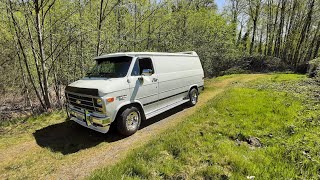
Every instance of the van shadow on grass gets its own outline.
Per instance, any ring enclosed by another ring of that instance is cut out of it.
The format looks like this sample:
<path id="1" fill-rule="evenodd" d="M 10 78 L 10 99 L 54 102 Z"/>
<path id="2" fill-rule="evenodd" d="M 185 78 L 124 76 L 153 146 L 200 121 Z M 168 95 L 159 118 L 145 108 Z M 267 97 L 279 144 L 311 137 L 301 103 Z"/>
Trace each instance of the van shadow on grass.
<path id="1" fill-rule="evenodd" d="M 114 127 L 111 128 L 107 134 L 103 134 L 84 127 L 70 120 L 66 120 L 65 122 L 60 123 L 51 125 L 35 131 L 33 134 L 38 145 L 44 148 L 48 148 L 55 152 L 60 152 L 64 155 L 75 153 L 83 149 L 90 148 L 95 146 L 103 142 L 107 142 L 111 143 L 125 138 L 117 133 Z M 141 125 L 140 130 L 145 128 L 151 125 L 185 109 L 186 107 L 185 105 L 181 105 L 159 115 L 142 122 Z"/>

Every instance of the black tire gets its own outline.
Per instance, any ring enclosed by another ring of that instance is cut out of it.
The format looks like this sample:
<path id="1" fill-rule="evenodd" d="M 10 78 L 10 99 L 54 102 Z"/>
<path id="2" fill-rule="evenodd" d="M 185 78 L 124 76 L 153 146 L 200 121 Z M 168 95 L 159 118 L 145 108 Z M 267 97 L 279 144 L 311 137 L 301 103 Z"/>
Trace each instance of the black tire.
<path id="1" fill-rule="evenodd" d="M 141 113 L 139 109 L 137 107 L 131 106 L 132 107 L 128 107 L 122 111 L 120 115 L 117 118 L 117 129 L 120 134 L 127 136 L 129 136 L 133 134 L 139 129 L 141 122 Z"/>
<path id="2" fill-rule="evenodd" d="M 199 94 L 197 89 L 196 88 L 192 88 L 189 92 L 189 96 L 188 94 L 190 101 L 189 99 L 188 105 L 191 106 L 195 106 L 198 101 L 198 96 Z"/>

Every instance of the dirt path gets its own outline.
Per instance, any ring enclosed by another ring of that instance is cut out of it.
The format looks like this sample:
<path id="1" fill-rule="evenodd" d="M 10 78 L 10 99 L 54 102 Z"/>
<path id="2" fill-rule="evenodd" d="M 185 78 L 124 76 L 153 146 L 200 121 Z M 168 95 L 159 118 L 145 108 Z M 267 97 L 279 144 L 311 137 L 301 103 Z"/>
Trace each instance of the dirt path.
<path id="1" fill-rule="evenodd" d="M 30 178 L 53 179 L 80 179 L 90 175 L 91 172 L 98 168 L 113 164 L 123 158 L 131 150 L 145 144 L 165 131 L 176 126 L 180 122 L 206 104 L 206 102 L 225 90 L 236 82 L 247 82 L 267 75 L 256 75 L 240 75 L 218 81 L 208 81 L 206 85 L 207 90 L 202 93 L 198 103 L 195 107 L 189 108 L 181 106 L 155 117 L 143 123 L 141 129 L 135 134 L 127 138 L 123 138 L 116 134 L 111 132 L 106 136 L 90 131 L 71 122 L 63 122 L 58 124 L 54 124 L 39 130 L 30 135 L 30 141 L 24 142 L 5 149 L 0 149 L 0 179 L 13 178 Z"/>

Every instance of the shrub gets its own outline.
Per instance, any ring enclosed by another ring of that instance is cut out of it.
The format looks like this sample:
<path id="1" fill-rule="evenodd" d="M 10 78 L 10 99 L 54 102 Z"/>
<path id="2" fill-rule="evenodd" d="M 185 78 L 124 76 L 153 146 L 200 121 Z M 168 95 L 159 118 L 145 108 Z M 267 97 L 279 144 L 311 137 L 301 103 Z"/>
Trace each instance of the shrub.
<path id="1" fill-rule="evenodd" d="M 304 74 L 306 74 L 308 69 L 308 63 L 306 62 L 304 62 L 296 66 L 295 71 L 295 73 Z"/>
<path id="2" fill-rule="evenodd" d="M 207 57 L 203 56 L 202 59 L 210 59 L 210 61 L 203 61 L 203 65 L 206 77 L 210 77 L 231 74 L 251 73 L 260 72 L 264 73 L 271 72 L 283 72 L 292 70 L 293 68 L 291 67 L 279 58 L 268 56 L 255 55 L 253 56 L 244 56 L 242 57 L 222 55 L 219 56 L 213 55 Z"/>
<path id="3" fill-rule="evenodd" d="M 225 75 L 234 74 L 241 74 L 250 73 L 250 71 L 244 69 L 238 66 L 234 67 L 233 67 L 221 72 L 220 76 L 221 75 Z"/>
<path id="4" fill-rule="evenodd" d="M 310 61 L 309 60 L 308 67 L 308 75 L 309 77 L 313 77 L 319 80 L 320 80 L 320 57 L 315 59 L 314 59 Z"/>
<path id="5" fill-rule="evenodd" d="M 243 63 L 242 64 L 243 69 L 249 70 L 253 72 L 270 72 L 281 71 L 285 71 L 290 69 L 290 67 L 286 64 L 279 58 L 267 56 L 251 56 L 247 57 L 244 57 L 241 63 Z"/>

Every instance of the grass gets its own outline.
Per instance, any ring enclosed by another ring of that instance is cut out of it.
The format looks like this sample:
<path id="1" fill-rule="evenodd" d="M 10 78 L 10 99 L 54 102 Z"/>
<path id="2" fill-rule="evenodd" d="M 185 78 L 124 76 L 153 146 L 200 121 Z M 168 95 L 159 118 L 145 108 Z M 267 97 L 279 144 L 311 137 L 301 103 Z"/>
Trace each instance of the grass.
<path id="1" fill-rule="evenodd" d="M 114 159 L 119 159 L 124 156 L 133 149 L 138 147 L 146 143 L 151 139 L 156 138 L 160 133 L 182 121 L 198 109 L 202 108 L 206 102 L 220 92 L 222 92 L 231 85 L 230 83 L 236 81 L 241 78 L 247 80 L 254 79 L 264 75 L 240 75 L 234 78 L 231 77 L 226 80 L 216 79 L 218 80 L 206 80 L 206 86 L 208 90 L 204 93 L 197 106 L 179 115 L 172 116 L 175 118 L 164 124 L 152 126 L 152 132 L 148 132 L 146 128 L 139 131 L 131 138 L 124 139 L 118 135 L 112 133 L 105 135 L 84 128 L 70 121 L 66 121 L 66 114 L 62 111 L 45 114 L 24 119 L 17 119 L 0 124 L 0 179 L 34 179 L 45 178 L 78 179 L 85 176 L 100 165 L 108 163 L 112 165 L 115 161 L 108 151 L 112 151 L 118 157 Z"/>
<path id="2" fill-rule="evenodd" d="M 146 132 L 146 128 L 139 131 L 134 136 L 142 139 L 130 144 L 131 138 L 120 139 L 114 134 L 105 136 L 66 120 L 66 116 L 63 110 L 24 119 L 17 119 L 0 124 L 0 179 L 45 179 L 49 178 L 76 179 L 83 177 L 97 168 L 105 164 L 114 164 L 113 159 L 109 159 L 105 163 L 101 162 L 105 156 L 110 155 L 109 151 L 117 150 L 116 159 L 121 161 L 113 166 L 96 170 L 89 178 L 118 179 L 154 179 L 165 178 L 169 179 L 188 178 L 239 179 L 254 176 L 258 179 L 283 178 L 318 179 L 319 161 L 319 100 L 315 95 L 319 90 L 319 86 L 314 86 L 311 81 L 302 75 L 286 74 L 270 74 L 268 75 L 230 75 L 206 80 L 206 91 L 202 94 L 198 105 L 187 110 L 178 116 L 173 115 L 174 120 L 167 122 L 151 132 Z M 256 137 L 260 139 L 262 147 L 255 147 L 247 143 L 248 137 Z M 130 148 L 123 148 L 129 144 Z"/>
<path id="3" fill-rule="evenodd" d="M 65 121 L 66 119 L 66 115 L 64 111 L 56 111 L 52 113 L 45 113 L 41 115 L 33 116 L 32 116 L 28 118 L 18 118 L 0 123 L 0 149 L 8 147 L 25 141 L 30 140 L 33 138 L 32 134 L 35 130 L 43 128 L 48 126 L 49 125 L 60 123 Z"/>
<path id="4" fill-rule="evenodd" d="M 310 84 L 303 75 L 285 74 L 274 74 L 255 81 L 244 84 L 240 83 L 208 102 L 206 106 L 200 109 L 181 123 L 172 131 L 168 131 L 144 146 L 135 150 L 124 159 L 114 166 L 103 168 L 95 171 L 88 179 L 213 179 L 246 179 L 252 176 L 258 179 L 318 179 L 320 175 L 320 156 L 319 152 L 320 146 L 320 112 L 319 101 L 316 94 L 318 86 Z M 252 146 L 247 142 L 250 137 L 258 138 L 263 146 L 259 147 Z M 220 77 L 214 81 L 219 82 L 235 75 Z"/>

